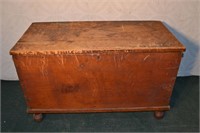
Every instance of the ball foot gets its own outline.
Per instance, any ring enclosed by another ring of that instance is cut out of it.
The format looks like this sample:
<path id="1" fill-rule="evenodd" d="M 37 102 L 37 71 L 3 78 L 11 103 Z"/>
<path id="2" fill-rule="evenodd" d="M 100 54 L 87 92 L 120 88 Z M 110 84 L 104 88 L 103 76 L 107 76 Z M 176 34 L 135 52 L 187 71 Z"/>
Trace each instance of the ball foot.
<path id="1" fill-rule="evenodd" d="M 154 117 L 157 119 L 162 119 L 164 116 L 165 112 L 163 111 L 155 111 L 154 113 Z"/>
<path id="2" fill-rule="evenodd" d="M 43 118 L 43 115 L 40 113 L 35 113 L 37 114 L 33 114 L 33 117 L 34 121 L 39 122 L 41 122 Z"/>

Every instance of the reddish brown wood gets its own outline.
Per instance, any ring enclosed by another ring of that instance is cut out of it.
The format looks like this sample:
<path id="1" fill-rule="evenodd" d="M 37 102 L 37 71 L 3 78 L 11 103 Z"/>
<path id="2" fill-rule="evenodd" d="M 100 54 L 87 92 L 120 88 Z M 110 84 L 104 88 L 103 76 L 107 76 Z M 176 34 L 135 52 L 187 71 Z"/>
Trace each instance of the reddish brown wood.
<path id="1" fill-rule="evenodd" d="M 11 54 L 34 55 L 38 55 L 40 54 L 45 55 L 49 54 L 51 55 L 55 54 L 82 53 L 95 52 L 99 53 L 106 51 L 113 51 L 118 50 L 140 52 L 155 52 L 184 51 L 185 47 L 173 36 L 161 22 L 157 21 L 109 21 L 107 22 L 67 22 L 53 23 L 49 22 L 45 23 L 33 23 L 24 34 L 10 52 Z"/>
<path id="2" fill-rule="evenodd" d="M 158 119 L 162 119 L 164 116 L 165 112 L 163 111 L 155 111 L 154 114 L 155 118 Z"/>
<path id="3" fill-rule="evenodd" d="M 140 111 L 162 111 L 169 110 L 169 102 L 183 52 L 185 48 L 167 30 L 160 22 L 81 22 L 79 23 L 36 23 L 31 26 L 10 52 L 13 56 L 14 63 L 15 65 L 28 108 L 27 113 L 68 113 L 91 112 Z"/>
<path id="4" fill-rule="evenodd" d="M 168 110 L 171 108 L 168 106 L 160 106 L 156 107 L 137 107 L 123 108 L 117 107 L 119 108 L 98 108 L 100 109 L 96 108 L 96 109 L 94 108 L 90 108 L 86 109 L 88 108 L 80 109 L 28 109 L 27 112 L 30 113 L 82 113 L 99 112 L 125 112 L 142 111 L 151 111 L 155 110 L 159 111 L 160 109 L 160 111 L 164 110 Z"/>
<path id="5" fill-rule="evenodd" d="M 37 122 L 41 122 L 43 118 L 43 115 L 40 113 L 34 113 L 33 115 L 33 119 Z"/>

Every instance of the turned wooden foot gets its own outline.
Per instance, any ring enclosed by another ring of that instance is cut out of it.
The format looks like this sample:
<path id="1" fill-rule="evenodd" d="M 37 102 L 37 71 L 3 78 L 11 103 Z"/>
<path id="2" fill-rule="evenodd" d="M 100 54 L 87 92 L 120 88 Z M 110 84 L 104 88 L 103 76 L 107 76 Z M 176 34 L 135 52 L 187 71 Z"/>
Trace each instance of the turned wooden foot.
<path id="1" fill-rule="evenodd" d="M 166 112 L 163 111 L 155 111 L 154 113 L 154 117 L 157 119 L 162 119 L 164 117 L 164 113 Z"/>
<path id="2" fill-rule="evenodd" d="M 33 114 L 33 119 L 37 122 L 38 122 L 42 121 L 43 117 L 44 116 L 40 113 L 35 113 L 37 114 Z"/>

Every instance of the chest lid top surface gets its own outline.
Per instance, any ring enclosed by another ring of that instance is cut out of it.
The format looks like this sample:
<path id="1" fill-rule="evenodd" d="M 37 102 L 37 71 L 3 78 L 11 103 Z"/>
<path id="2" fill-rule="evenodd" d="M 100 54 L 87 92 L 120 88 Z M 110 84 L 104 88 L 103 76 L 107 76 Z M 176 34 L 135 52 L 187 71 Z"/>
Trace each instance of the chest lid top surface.
<path id="1" fill-rule="evenodd" d="M 139 52 L 150 52 L 183 51 L 186 49 L 167 29 L 161 22 L 157 21 L 98 21 L 94 22 L 90 22 L 49 22 L 33 23 L 10 51 L 10 54 L 14 55 L 15 54 L 51 54 L 74 53 L 81 53 L 99 51 L 108 51 L 119 50 Z"/>

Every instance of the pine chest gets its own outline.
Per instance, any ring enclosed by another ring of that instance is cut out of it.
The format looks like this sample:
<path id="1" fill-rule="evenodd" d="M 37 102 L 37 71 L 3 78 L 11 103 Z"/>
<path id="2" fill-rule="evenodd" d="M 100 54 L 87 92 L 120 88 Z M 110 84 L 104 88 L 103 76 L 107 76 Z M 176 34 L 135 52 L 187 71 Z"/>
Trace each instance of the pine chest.
<path id="1" fill-rule="evenodd" d="M 33 23 L 10 51 L 14 62 L 24 96 L 26 100 L 27 108 L 27 113 L 34 113 L 34 119 L 38 121 L 42 120 L 42 113 L 69 113 L 92 112 L 105 112 L 148 111 L 154 111 L 154 115 L 158 118 L 163 117 L 165 111 L 170 109 L 169 103 L 182 55 L 185 48 L 167 29 L 161 22 L 157 21 L 99 21 L 95 22 L 52 22 Z"/>

